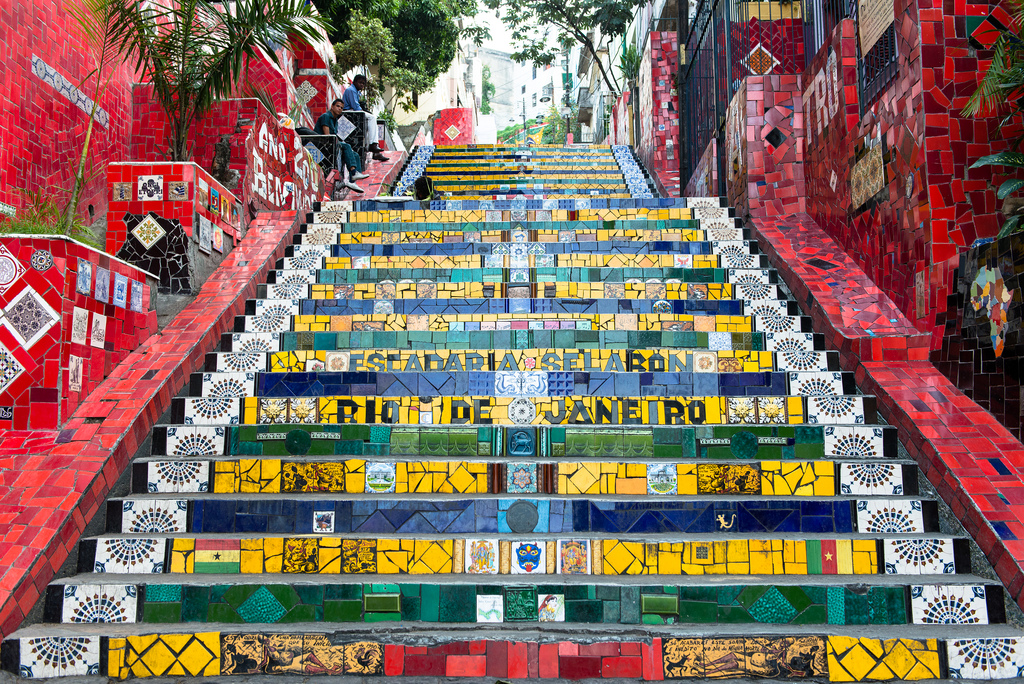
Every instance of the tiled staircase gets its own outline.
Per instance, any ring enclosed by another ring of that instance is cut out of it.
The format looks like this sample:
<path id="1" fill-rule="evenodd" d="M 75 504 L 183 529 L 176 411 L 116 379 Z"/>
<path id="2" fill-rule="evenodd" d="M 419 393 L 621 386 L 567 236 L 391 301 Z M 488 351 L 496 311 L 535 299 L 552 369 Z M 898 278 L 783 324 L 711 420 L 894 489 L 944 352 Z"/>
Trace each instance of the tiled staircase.
<path id="1" fill-rule="evenodd" d="M 679 679 L 746 677 L 843 681 L 1017 677 L 1024 647 L 1006 622 L 1002 587 L 971 573 L 969 540 L 940 532 L 939 503 L 920 494 L 917 467 L 898 458 L 896 431 L 877 423 L 873 397 L 863 396 L 782 290 L 762 254 L 717 198 L 655 199 L 626 148 L 421 149 L 404 170 L 399 189 L 427 171 L 451 197 L 422 206 L 368 201 L 320 206 L 261 291 L 152 435 L 152 450 L 132 463 L 129 495 L 109 499 L 104 531 L 78 545 L 78 572 L 47 587 L 40 623 L 25 626 L 2 644 L 3 667 L 29 678 L 96 674 L 117 678 L 279 674 L 410 677 Z M 509 166 L 528 176 L 513 184 Z"/>

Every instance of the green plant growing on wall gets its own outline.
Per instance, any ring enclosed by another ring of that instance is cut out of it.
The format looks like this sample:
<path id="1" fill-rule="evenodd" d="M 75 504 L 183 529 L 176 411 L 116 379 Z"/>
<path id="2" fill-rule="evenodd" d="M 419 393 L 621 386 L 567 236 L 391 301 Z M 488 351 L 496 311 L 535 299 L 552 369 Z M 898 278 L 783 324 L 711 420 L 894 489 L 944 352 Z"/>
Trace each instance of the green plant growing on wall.
<path id="1" fill-rule="evenodd" d="M 277 50 L 295 38 L 314 41 L 327 24 L 305 0 L 237 0 L 229 5 L 215 5 L 205 0 L 181 0 L 171 3 L 144 3 L 131 0 L 108 0 L 111 6 L 117 47 L 152 84 L 154 96 L 168 116 L 171 131 L 170 145 L 165 154 L 172 161 L 186 161 L 192 156 L 187 141 L 194 121 L 208 111 L 217 100 L 231 96 L 247 71 L 248 61 L 268 56 L 277 64 Z"/>
<path id="2" fill-rule="evenodd" d="M 973 117 L 1000 115 L 1000 129 L 1011 138 L 1011 150 L 984 156 L 970 166 L 971 169 L 989 166 L 1003 167 L 1011 173 L 1024 170 L 1024 154 L 1018 151 L 1024 142 L 1024 39 L 1019 28 L 1024 24 L 1024 0 L 1011 0 L 1013 11 L 1014 25 L 1000 35 L 993 47 L 992 59 L 976 90 L 962 111 L 964 115 Z M 1003 214 L 1007 217 L 998 235 L 1002 237 L 1024 230 L 1024 199 L 1012 196 L 1024 186 L 1024 180 L 1015 178 L 1004 181 L 997 190 L 997 198 L 1003 201 Z"/>
<path id="3" fill-rule="evenodd" d="M 0 216 L 0 234 L 64 235 L 94 247 L 101 248 L 94 234 L 76 213 L 72 214 L 68 212 L 70 191 L 62 189 L 46 189 L 36 188 L 31 190 L 15 188 L 22 197 L 24 206 L 15 217 Z M 94 173 L 88 174 L 83 173 L 83 178 L 86 183 L 99 175 Z"/>
<path id="4" fill-rule="evenodd" d="M 625 80 L 632 85 L 636 83 L 638 79 L 641 66 L 641 61 L 642 57 L 636 46 L 635 42 L 623 45 L 623 50 L 620 56 L 620 70 Z"/>

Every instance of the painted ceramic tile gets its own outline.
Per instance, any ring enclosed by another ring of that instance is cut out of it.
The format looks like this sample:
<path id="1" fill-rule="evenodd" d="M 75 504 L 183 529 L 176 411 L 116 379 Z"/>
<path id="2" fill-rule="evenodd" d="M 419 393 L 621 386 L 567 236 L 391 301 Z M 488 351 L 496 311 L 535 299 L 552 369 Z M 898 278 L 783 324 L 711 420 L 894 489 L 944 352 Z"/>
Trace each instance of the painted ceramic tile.
<path id="1" fill-rule="evenodd" d="M 312 522 L 313 524 L 312 528 L 314 533 L 319 534 L 332 534 L 335 530 L 335 511 L 320 511 L 314 510 L 312 514 L 313 518 Z"/>
<path id="2" fill-rule="evenodd" d="M 510 564 L 512 574 L 546 574 L 546 560 L 545 556 L 546 544 L 542 541 L 513 541 L 511 545 L 511 559 Z"/>
<path id="3" fill-rule="evenodd" d="M 844 390 L 843 376 L 842 372 L 790 372 L 788 375 L 790 394 L 804 396 L 823 396 L 842 395 Z"/>
<path id="4" fill-rule="evenodd" d="M 565 598 L 563 594 L 538 594 L 538 620 L 542 622 L 565 622 Z"/>
<path id="5" fill-rule="evenodd" d="M 125 308 L 127 304 L 129 279 L 125 275 L 115 272 L 114 276 L 113 295 L 112 302 L 116 307 Z"/>
<path id="6" fill-rule="evenodd" d="M 506 464 L 506 491 L 509 493 L 537 493 L 537 464 L 533 463 L 513 463 Z"/>
<path id="7" fill-rule="evenodd" d="M 865 413 L 863 397 L 850 395 L 835 395 L 833 396 L 812 396 L 807 398 L 807 422 L 818 424 L 865 424 Z"/>
<path id="8" fill-rule="evenodd" d="M 87 339 L 89 328 L 89 310 L 82 308 L 74 307 L 72 319 L 72 325 L 70 339 L 73 344 L 79 344 L 83 345 L 87 343 Z"/>
<path id="9" fill-rule="evenodd" d="M 215 214 L 219 213 L 220 201 L 220 194 L 219 190 L 211 186 L 209 193 L 209 204 L 207 208 L 210 213 Z"/>
<path id="10" fill-rule="evenodd" d="M 860 533 L 901 534 L 912 533 L 919 533 L 924 531 L 924 523 L 922 506 L 920 500 L 905 500 L 899 499 L 885 500 L 857 500 L 857 528 Z"/>
<path id="11" fill-rule="evenodd" d="M 465 541 L 465 573 L 470 574 L 498 574 L 498 539 L 471 539 Z"/>
<path id="12" fill-rule="evenodd" d="M 558 540 L 557 544 L 558 552 L 558 574 L 590 574 L 591 568 L 590 563 L 589 540 Z"/>
<path id="13" fill-rule="evenodd" d="M 478 623 L 501 623 L 504 619 L 504 604 L 503 595 L 477 595 L 476 599 L 477 603 L 477 607 L 476 614 Z"/>
<path id="14" fill-rule="evenodd" d="M 223 455 L 226 429 L 218 427 L 183 426 L 181 427 L 168 427 L 166 433 L 166 455 L 178 457 L 189 457 Z"/>
<path id="15" fill-rule="evenodd" d="M 184 399 L 185 405 L 184 421 L 186 425 L 219 425 L 238 424 L 239 420 L 240 398 L 189 397 Z"/>
<path id="16" fill-rule="evenodd" d="M 884 431 L 881 427 L 862 426 L 825 426 L 824 431 L 824 444 L 826 457 L 859 459 L 864 458 L 880 458 L 885 456 L 884 443 Z"/>
<path id="17" fill-rule="evenodd" d="M 985 587 L 976 585 L 957 586 L 949 585 L 925 585 L 910 587 L 912 624 L 952 624 L 963 625 L 988 623 L 987 605 Z"/>
<path id="18" fill-rule="evenodd" d="M 143 308 L 143 288 L 145 287 L 143 283 L 139 281 L 131 280 L 130 299 L 130 309 L 137 312 L 142 312 Z"/>
<path id="19" fill-rule="evenodd" d="M 189 198 L 189 183 L 186 181 L 169 181 L 167 184 L 167 199 L 170 201 L 187 201 Z"/>
<path id="20" fill-rule="evenodd" d="M 153 493 L 164 493 L 207 492 L 209 487 L 209 461 L 194 461 L 174 460 L 172 461 L 152 461 L 147 464 L 147 491 Z"/>
<path id="21" fill-rule="evenodd" d="M 201 394 L 205 397 L 241 397 L 252 396 L 256 394 L 256 373 L 204 373 Z"/>
<path id="22" fill-rule="evenodd" d="M 209 183 L 201 176 L 196 179 L 196 205 L 200 207 L 207 207 L 209 200 Z"/>
<path id="23" fill-rule="evenodd" d="M 135 585 L 96 585 L 92 584 L 76 585 L 64 585 L 61 623 L 136 623 L 137 607 L 137 591 Z"/>
<path id="24" fill-rule="evenodd" d="M 243 353 L 262 353 L 280 350 L 280 333 L 236 333 L 232 335 L 232 351 Z"/>
<path id="25" fill-rule="evenodd" d="M 394 493 L 396 484 L 396 464 L 392 462 L 368 463 L 365 465 L 365 491 L 368 493 Z"/>
<path id="26" fill-rule="evenodd" d="M 82 389 L 83 367 L 83 358 L 78 356 L 71 355 L 69 357 L 68 380 L 68 389 L 71 391 L 76 391 L 80 392 Z"/>
<path id="27" fill-rule="evenodd" d="M 137 198 L 139 202 L 148 201 L 163 201 L 163 175 L 140 175 L 137 179 Z"/>
<path id="28" fill-rule="evenodd" d="M 1002 638 L 977 638 L 950 640 L 946 642 L 950 678 L 961 679 L 977 679 L 981 680 L 1019 678 L 1024 677 L 1024 637 L 1004 637 Z"/>
<path id="29" fill-rule="evenodd" d="M 4 293 L 13 286 L 14 283 L 24 275 L 26 269 L 22 263 L 2 244 L 0 244 L 0 294 Z"/>
<path id="30" fill-rule="evenodd" d="M 154 214 L 150 213 L 140 222 L 136 226 L 131 233 L 142 245 L 145 250 L 149 250 L 161 240 L 166 235 L 166 231 L 154 218 Z"/>
<path id="31" fill-rule="evenodd" d="M 212 247 L 214 251 L 221 253 L 224 251 L 224 231 L 218 227 L 213 230 L 212 237 Z"/>
<path id="32" fill-rule="evenodd" d="M 87 295 L 91 294 L 92 274 L 93 264 L 85 259 L 78 258 L 77 263 L 76 286 L 76 292 Z"/>
<path id="33" fill-rule="evenodd" d="M 90 343 L 91 346 L 102 349 L 104 347 L 106 340 L 107 317 L 101 314 L 94 313 L 91 330 Z"/>
<path id="34" fill-rule="evenodd" d="M 30 287 L 25 287 L 4 309 L 3 324 L 26 349 L 31 347 L 43 337 L 60 319 L 59 315 L 54 310 L 43 298 Z"/>
<path id="35" fill-rule="evenodd" d="M 45 678 L 71 676 L 100 675 L 101 649 L 101 639 L 97 636 L 78 636 L 72 637 L 51 636 L 45 637 L 24 638 L 20 640 L 20 649 L 19 676 L 27 678 Z"/>
<path id="36" fill-rule="evenodd" d="M 124 574 L 150 574 L 163 572 L 167 539 L 150 539 L 139 537 L 102 537 L 97 540 L 93 571 L 97 573 Z"/>
<path id="37" fill-rule="evenodd" d="M 207 254 L 211 253 L 212 245 L 213 225 L 211 221 L 201 214 L 199 218 L 200 222 L 198 240 L 198 246 L 201 251 Z"/>
<path id="38" fill-rule="evenodd" d="M 122 506 L 121 528 L 123 532 L 140 534 L 153 533 L 181 533 L 186 532 L 186 523 L 188 502 L 183 500 L 159 500 L 134 499 L 123 501 Z"/>
<path id="39" fill-rule="evenodd" d="M 952 539 L 928 538 L 915 538 L 893 539 L 883 539 L 884 548 L 885 568 L 886 574 L 917 575 L 949 574 L 956 573 L 953 544 Z"/>
<path id="40" fill-rule="evenodd" d="M 775 333 L 777 332 L 767 332 L 765 336 L 767 351 L 782 352 L 793 350 L 808 351 L 814 350 L 814 338 L 813 333 L 787 332 Z"/>
<path id="41" fill-rule="evenodd" d="M 328 351 L 325 355 L 325 367 L 328 372 L 344 372 L 349 370 L 350 356 L 350 352 L 342 352 L 338 351 L 332 352 Z"/>
<path id="42" fill-rule="evenodd" d="M 109 303 L 110 283 L 110 270 L 98 267 L 96 269 L 96 279 L 94 296 L 99 301 L 105 303 Z"/>
<path id="43" fill-rule="evenodd" d="M 673 495 L 677 494 L 677 469 L 675 464 L 653 463 L 647 463 L 647 493 L 650 495 Z"/>
<path id="44" fill-rule="evenodd" d="M 32 254 L 30 258 L 30 264 L 35 271 L 44 272 L 53 266 L 53 255 L 49 250 L 43 249 L 37 249 Z"/>
<path id="45" fill-rule="evenodd" d="M 132 182 L 116 182 L 112 184 L 112 201 L 128 201 L 132 199 L 131 191 L 132 189 Z"/>
<path id="46" fill-rule="evenodd" d="M 903 470 L 901 466 L 889 463 L 861 462 L 859 463 L 841 463 L 840 468 L 840 481 L 842 494 L 876 496 L 903 496 Z"/>

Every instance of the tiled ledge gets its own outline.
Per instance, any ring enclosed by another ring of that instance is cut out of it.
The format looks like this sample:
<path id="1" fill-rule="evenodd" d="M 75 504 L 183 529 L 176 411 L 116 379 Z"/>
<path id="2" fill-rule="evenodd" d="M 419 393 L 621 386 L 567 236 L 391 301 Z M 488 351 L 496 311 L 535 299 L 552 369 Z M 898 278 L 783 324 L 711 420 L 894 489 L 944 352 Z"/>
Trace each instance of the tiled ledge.
<path id="1" fill-rule="evenodd" d="M 9 458 L 0 458 L 0 467 L 9 468 L 2 479 L 3 505 L 0 509 L 0 557 L 4 561 L 0 576 L 0 634 L 6 636 L 17 628 L 69 554 L 88 523 L 157 420 L 192 373 L 202 368 L 205 356 L 232 327 L 235 316 L 244 313 L 245 300 L 255 297 L 257 284 L 265 282 L 267 274 L 299 228 L 294 211 L 263 215 L 253 224 L 245 238 L 204 285 L 197 298 L 159 334 L 152 336 L 114 369 L 108 378 L 79 406 L 63 431 L 46 433 L 0 433 L 0 456 L 13 452 Z"/>
<path id="2" fill-rule="evenodd" d="M 857 387 L 878 398 L 878 409 L 888 422 L 899 427 L 902 443 L 984 552 L 1014 600 L 1024 607 L 1024 445 L 991 414 L 966 396 L 927 360 L 929 336 L 918 331 L 843 250 L 804 213 L 784 218 L 753 218 L 762 250 L 767 253 L 798 301 L 810 312 L 815 330 L 825 334 L 827 347 L 839 349 L 843 369 L 856 371 Z"/>
<path id="3" fill-rule="evenodd" d="M 853 370 L 859 362 L 927 360 L 930 336 L 919 331 L 843 249 L 821 230 L 809 215 L 799 213 L 783 217 L 754 217 L 753 221 L 760 248 L 769 255 L 772 266 L 778 270 L 799 302 L 814 319 L 815 330 L 826 333 L 826 347 L 840 351 L 843 369 Z"/>

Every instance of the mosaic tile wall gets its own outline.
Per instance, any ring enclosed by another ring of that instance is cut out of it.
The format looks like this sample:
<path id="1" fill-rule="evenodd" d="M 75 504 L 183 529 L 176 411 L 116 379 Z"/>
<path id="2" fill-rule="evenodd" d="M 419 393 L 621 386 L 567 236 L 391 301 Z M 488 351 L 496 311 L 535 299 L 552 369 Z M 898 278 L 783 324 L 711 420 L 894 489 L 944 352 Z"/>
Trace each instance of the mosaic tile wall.
<path id="1" fill-rule="evenodd" d="M 326 199 L 326 183 L 323 170 L 309 151 L 302 146 L 301 139 L 292 128 L 283 125 L 273 113 L 267 111 L 261 104 L 259 113 L 251 128 L 245 143 L 247 165 L 242 184 L 242 197 L 250 218 L 258 213 L 285 210 L 295 210 L 301 214 L 312 209 L 314 202 Z"/>
<path id="2" fill-rule="evenodd" d="M 56 190 L 70 185 L 80 155 L 88 120 L 87 109 L 91 110 L 94 84 L 81 82 L 93 67 L 92 60 L 83 54 L 78 24 L 61 1 L 45 1 L 21 5 L 6 4 L 0 15 L 0 42 L 4 47 L 4 58 L 0 64 L 0 81 L 4 86 L 0 101 L 0 130 L 4 131 L 0 154 L 0 202 L 20 208 L 26 203 L 16 188 Z M 101 108 L 90 144 L 89 167 L 101 171 L 105 163 L 128 158 L 131 123 L 131 87 L 134 79 L 130 68 L 124 65 L 116 70 L 99 104 Z M 89 205 L 100 216 L 106 209 L 105 183 L 101 176 L 87 185 L 80 201 L 81 214 L 87 218 Z"/>
<path id="3" fill-rule="evenodd" d="M 0 429 L 53 429 L 65 422 L 80 402 L 104 380 L 113 367 L 156 331 L 154 279 L 149 274 L 97 250 L 66 239 L 21 237 L 6 237 L 0 240 L 0 268 L 5 282 L 0 283 L 0 307 L 3 313 L 0 335 Z"/>
<path id="4" fill-rule="evenodd" d="M 190 292 L 200 288 L 203 273 L 209 271 L 209 265 L 199 266 L 202 259 L 215 266 L 242 236 L 242 208 L 240 200 L 195 163 L 162 163 L 149 164 L 127 163 L 108 165 L 107 181 L 110 200 L 108 212 L 106 242 L 107 251 L 155 275 L 162 291 L 174 293 Z"/>
<path id="5" fill-rule="evenodd" d="M 637 144 L 637 153 L 649 173 L 658 180 L 662 196 L 679 196 L 679 105 L 675 87 L 678 49 L 675 31 L 656 31 L 650 33 L 642 59 L 639 86 L 640 122 L 640 138 Z"/>
<path id="6" fill-rule="evenodd" d="M 701 197 L 718 193 L 717 140 L 713 139 L 703 153 L 691 177 L 685 187 L 682 194 L 685 197 Z"/>
<path id="7" fill-rule="evenodd" d="M 1024 240 L 1018 235 L 974 247 L 961 254 L 957 271 L 957 292 L 949 296 L 946 312 L 938 316 L 938 322 L 944 321 L 942 347 L 931 352 L 931 359 L 935 366 L 969 397 L 996 416 L 1019 440 L 1022 436 L 1021 411 L 1021 358 L 1024 353 L 1021 337 L 1021 295 L 1018 269 L 1024 264 Z"/>
<path id="8" fill-rule="evenodd" d="M 432 137 L 434 146 L 443 146 L 470 145 L 475 144 L 475 129 L 474 114 L 475 110 L 467 108 L 450 108 L 437 111 L 433 122 Z"/>

